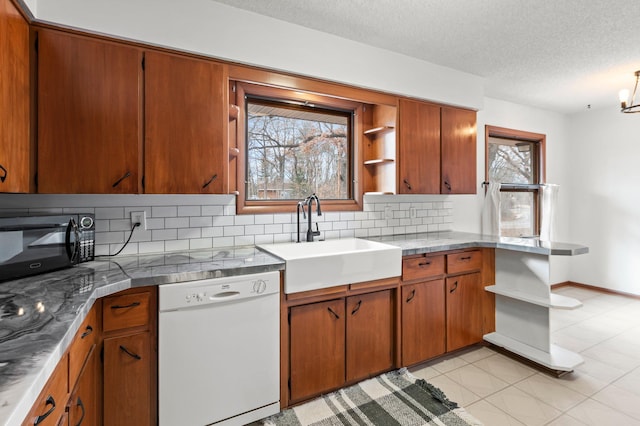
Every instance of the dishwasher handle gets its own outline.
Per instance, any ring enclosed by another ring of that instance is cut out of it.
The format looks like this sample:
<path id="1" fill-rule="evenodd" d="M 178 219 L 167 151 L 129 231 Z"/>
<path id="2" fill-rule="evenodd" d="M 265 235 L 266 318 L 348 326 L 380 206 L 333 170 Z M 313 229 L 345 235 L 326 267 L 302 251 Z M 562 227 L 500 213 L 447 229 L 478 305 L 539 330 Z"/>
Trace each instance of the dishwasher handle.
<path id="1" fill-rule="evenodd" d="M 241 293 L 237 291 L 226 291 L 224 292 L 217 293 L 209 297 L 209 300 L 214 301 L 223 299 L 227 299 L 231 298 L 236 297 Z"/>

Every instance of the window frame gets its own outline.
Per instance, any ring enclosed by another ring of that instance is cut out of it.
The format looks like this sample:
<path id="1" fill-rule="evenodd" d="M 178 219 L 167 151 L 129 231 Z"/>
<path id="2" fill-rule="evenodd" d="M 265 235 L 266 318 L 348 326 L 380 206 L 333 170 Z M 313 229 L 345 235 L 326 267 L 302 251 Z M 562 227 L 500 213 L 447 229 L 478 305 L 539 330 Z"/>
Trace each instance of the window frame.
<path id="1" fill-rule="evenodd" d="M 536 149 L 536 155 L 532 158 L 533 164 L 532 164 L 537 176 L 537 183 L 529 184 L 501 184 L 500 193 L 509 193 L 526 192 L 534 194 L 534 232 L 536 236 L 540 234 L 540 188 L 546 181 L 546 135 L 538 133 L 531 132 L 489 125 L 485 125 L 485 183 L 489 182 L 489 152 L 490 138 L 503 139 L 533 143 Z M 485 195 L 487 188 L 485 184 Z"/>
<path id="2" fill-rule="evenodd" d="M 361 173 L 360 165 L 362 156 L 361 150 L 363 103 L 356 101 L 296 89 L 279 87 L 247 81 L 236 80 L 231 82 L 235 90 L 236 104 L 239 110 L 236 134 L 237 153 L 237 197 L 236 208 L 238 214 L 285 213 L 295 212 L 298 200 L 246 200 L 246 169 L 247 165 L 246 156 L 246 101 L 247 96 L 294 102 L 308 102 L 323 108 L 347 111 L 353 111 L 353 119 L 351 125 L 352 139 L 350 145 L 350 184 L 351 199 L 341 200 L 321 199 L 323 211 L 341 211 L 362 210 L 362 187 L 359 177 Z"/>

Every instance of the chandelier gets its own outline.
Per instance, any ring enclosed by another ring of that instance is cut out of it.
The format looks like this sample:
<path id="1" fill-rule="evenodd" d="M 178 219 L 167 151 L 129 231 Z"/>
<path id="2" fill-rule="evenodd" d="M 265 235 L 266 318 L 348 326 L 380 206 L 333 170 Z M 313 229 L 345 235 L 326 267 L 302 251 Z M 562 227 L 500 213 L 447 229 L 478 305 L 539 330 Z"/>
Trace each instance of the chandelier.
<path id="1" fill-rule="evenodd" d="M 636 92 L 638 87 L 638 83 L 640 78 L 640 70 L 635 72 L 636 80 L 633 91 L 629 102 L 629 90 L 624 89 L 619 92 L 619 98 L 621 105 L 621 112 L 626 113 L 640 113 L 640 104 L 634 104 Z"/>

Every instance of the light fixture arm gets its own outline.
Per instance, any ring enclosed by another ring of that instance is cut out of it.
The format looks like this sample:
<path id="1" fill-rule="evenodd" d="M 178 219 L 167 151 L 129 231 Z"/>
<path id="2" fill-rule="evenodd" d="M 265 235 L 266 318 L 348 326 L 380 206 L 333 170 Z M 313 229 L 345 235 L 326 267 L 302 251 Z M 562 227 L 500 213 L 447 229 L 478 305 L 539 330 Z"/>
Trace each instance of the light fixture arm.
<path id="1" fill-rule="evenodd" d="M 638 85 L 640 78 L 640 70 L 634 73 L 636 79 L 633 91 L 629 103 L 628 95 L 628 91 L 621 91 L 620 97 L 621 107 L 621 112 L 626 113 L 640 113 L 640 104 L 635 104 L 635 96 L 637 91 Z"/>

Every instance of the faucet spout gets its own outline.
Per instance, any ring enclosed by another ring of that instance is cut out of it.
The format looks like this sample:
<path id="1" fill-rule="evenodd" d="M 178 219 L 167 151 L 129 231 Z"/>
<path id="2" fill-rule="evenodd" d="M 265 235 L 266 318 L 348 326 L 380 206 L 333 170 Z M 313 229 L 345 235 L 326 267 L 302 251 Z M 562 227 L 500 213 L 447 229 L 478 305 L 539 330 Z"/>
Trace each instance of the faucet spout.
<path id="1" fill-rule="evenodd" d="M 314 192 L 313 194 L 308 197 L 307 198 L 304 203 L 306 204 L 308 213 L 307 242 L 314 242 L 314 236 L 319 236 L 320 232 L 316 223 L 316 231 L 312 231 L 312 214 L 311 216 L 312 204 L 315 199 L 316 205 L 316 210 L 317 216 L 322 216 L 321 209 L 320 200 Z"/>

